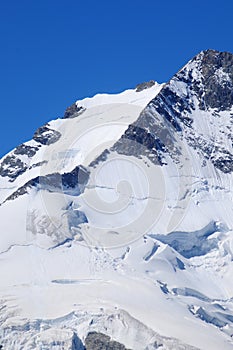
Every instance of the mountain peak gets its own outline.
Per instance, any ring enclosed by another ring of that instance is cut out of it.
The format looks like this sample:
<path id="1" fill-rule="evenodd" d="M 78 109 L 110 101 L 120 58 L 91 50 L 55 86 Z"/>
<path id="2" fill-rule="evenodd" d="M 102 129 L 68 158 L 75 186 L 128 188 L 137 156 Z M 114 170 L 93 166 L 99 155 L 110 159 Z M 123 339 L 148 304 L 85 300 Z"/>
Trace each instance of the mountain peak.
<path id="1" fill-rule="evenodd" d="M 191 90 L 194 91 L 199 102 L 199 108 L 202 110 L 214 109 L 218 111 L 230 110 L 233 105 L 233 54 L 226 52 L 222 52 L 210 49 L 202 51 L 187 63 L 171 80 L 176 80 L 186 83 Z"/>
<path id="2" fill-rule="evenodd" d="M 212 49 L 208 49 L 202 51 L 194 57 L 194 59 L 197 58 L 201 57 L 203 63 L 205 64 L 209 63 L 214 65 L 217 64 L 229 66 L 232 65 L 233 61 L 233 54 L 229 52 L 225 51 L 220 51 Z"/>
<path id="3" fill-rule="evenodd" d="M 204 157 L 203 166 L 208 161 L 217 169 L 225 173 L 231 173 L 233 170 L 232 139 L 231 132 L 233 97 L 233 55 L 226 52 L 220 52 L 212 50 L 207 50 L 201 52 L 191 60 L 177 73 L 173 77 L 161 90 L 149 104 L 147 108 L 142 112 L 138 119 L 133 125 L 129 127 L 125 134 L 118 143 L 118 151 L 125 152 L 126 148 L 125 139 L 134 139 L 138 140 L 140 134 L 144 148 L 140 156 L 144 156 L 149 155 L 149 159 L 156 164 L 166 164 L 165 156 L 166 152 L 174 159 L 179 162 L 179 153 L 171 140 L 164 136 L 170 129 L 173 140 L 175 133 L 181 134 L 177 137 L 186 138 L 188 145 Z M 153 135 L 152 139 L 156 136 L 156 144 L 149 141 L 151 135 Z M 152 156 L 151 147 L 157 150 Z M 135 145 L 130 152 L 135 151 Z M 136 153 L 140 153 L 137 148 Z M 148 150 L 148 141 L 150 145 Z"/>
<path id="4" fill-rule="evenodd" d="M 58 118 L 37 129 L 32 140 L 19 146 L 3 158 L 0 164 L 0 221 L 1 287 L 0 348 L 9 349 L 95 349 L 135 349 L 233 350 L 233 332 L 233 247 L 232 184 L 233 164 L 232 139 L 233 95 L 233 54 L 207 49 L 201 52 L 186 64 L 168 83 L 160 85 L 153 81 L 143 83 L 134 88 L 115 94 L 100 94 L 77 101 L 67 109 L 63 119 Z"/>

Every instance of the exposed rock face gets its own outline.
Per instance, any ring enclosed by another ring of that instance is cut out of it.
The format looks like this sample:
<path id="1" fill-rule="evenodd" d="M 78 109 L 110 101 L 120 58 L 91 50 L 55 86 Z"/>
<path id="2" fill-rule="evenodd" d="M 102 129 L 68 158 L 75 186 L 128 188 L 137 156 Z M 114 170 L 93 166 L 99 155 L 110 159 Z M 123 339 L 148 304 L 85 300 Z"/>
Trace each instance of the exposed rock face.
<path id="1" fill-rule="evenodd" d="M 130 125 L 126 132 L 118 142 L 112 147 L 111 151 L 116 151 L 120 154 L 125 154 L 126 149 L 129 154 L 137 157 L 139 155 L 148 157 L 154 164 L 164 165 L 162 153 L 165 151 L 165 146 L 162 141 L 149 132 L 145 129 L 136 125 Z"/>
<path id="2" fill-rule="evenodd" d="M 52 144 L 56 142 L 60 139 L 61 135 L 58 131 L 51 129 L 47 126 L 41 126 L 35 133 L 33 137 L 34 141 L 38 142 L 38 145 L 34 142 L 35 145 L 22 144 L 17 147 L 10 153 L 4 158 L 0 164 L 0 176 L 4 177 L 8 177 L 10 182 L 14 182 L 18 177 L 24 173 L 29 169 L 40 166 L 46 162 L 42 161 L 31 165 L 31 162 L 33 158 L 39 150 L 42 145 L 48 145 Z"/>
<path id="3" fill-rule="evenodd" d="M 2 162 L 0 166 L 0 175 L 3 177 L 9 177 L 9 181 L 12 182 L 19 176 L 27 170 L 27 165 L 20 159 L 13 155 L 9 156 L 7 156 Z"/>
<path id="4" fill-rule="evenodd" d="M 172 80 L 176 79 L 185 83 L 190 87 L 189 92 L 192 96 L 193 92 L 197 94 L 199 102 L 199 108 L 202 110 L 206 110 L 210 108 L 213 108 L 219 111 L 228 110 L 232 107 L 233 103 L 233 54 L 226 52 L 220 52 L 212 50 L 206 50 L 196 56 L 183 68 L 176 74 Z M 202 74 L 197 75 L 197 71 Z M 166 86 L 169 86 L 169 82 Z"/>
<path id="5" fill-rule="evenodd" d="M 80 102 L 87 110 L 74 104 L 67 109 L 63 120 L 54 121 L 38 129 L 33 140 L 19 146 L 2 160 L 0 165 L 1 193 L 1 218 L 0 222 L 2 273 L 5 288 L 1 294 L 0 309 L 0 349 L 15 349 L 15 343 L 21 349 L 36 350 L 127 350 L 125 346 L 134 350 L 189 350 L 194 349 L 190 344 L 203 348 L 203 344 L 209 344 L 206 349 L 230 349 L 232 344 L 233 324 L 232 302 L 228 292 L 231 288 L 233 250 L 231 205 L 232 201 L 232 177 L 227 174 L 233 172 L 232 135 L 233 110 L 232 105 L 232 55 L 209 50 L 199 54 L 174 76 L 147 105 L 136 111 L 132 120 L 119 113 L 121 121 L 126 121 L 124 129 L 114 135 L 109 144 L 104 142 L 102 147 L 102 135 L 109 130 L 111 135 L 113 124 L 102 133 L 95 132 L 77 143 L 70 142 L 69 137 L 84 120 L 84 130 L 90 128 L 94 130 L 91 120 L 85 124 L 85 116 L 99 116 L 99 101 L 90 101 L 91 111 L 89 115 L 89 103 Z M 124 195 L 124 187 L 118 186 L 126 180 L 132 187 L 132 194 L 127 195 L 129 211 L 121 211 L 111 210 L 111 195 Z M 131 114 L 131 101 L 141 101 L 150 91 L 139 92 L 153 85 L 153 81 L 137 85 L 127 103 Z M 92 234 L 101 238 L 106 234 L 107 240 L 119 236 L 120 249 L 109 249 L 99 240 L 92 239 Z M 157 196 L 160 183 L 157 179 L 157 171 L 165 181 L 165 196 Z M 135 305 L 135 317 L 118 308 L 127 308 L 124 300 L 130 300 L 130 310 Z M 86 149 L 91 152 L 90 141 L 92 137 L 97 147 L 93 157 L 86 156 Z M 141 233 L 138 237 L 121 242 L 131 231 Z M 25 318 L 24 307 L 32 311 L 33 320 Z M 163 204 L 157 223 L 156 214 L 158 201 Z M 133 214 L 139 214 L 135 225 L 129 226 L 128 221 L 135 218 Z M 67 315 L 62 315 L 59 305 L 61 299 Z M 95 192 L 103 202 L 91 201 Z M 147 323 L 147 317 L 154 320 L 152 330 Z M 112 120 L 116 118 L 114 113 L 107 111 L 107 116 Z M 84 116 L 71 121 L 66 119 L 78 117 L 84 111 Z M 120 232 L 119 223 L 128 227 Z M 8 267 L 12 272 L 4 279 Z M 56 296 L 52 303 L 47 295 Z M 127 98 L 128 90 L 123 96 L 123 103 Z M 140 228 L 140 222 L 146 222 L 145 227 Z M 191 161 L 186 168 L 186 157 Z M 157 333 L 159 328 L 166 337 Z M 136 166 L 141 167 L 137 175 Z M 29 286 L 31 295 L 27 299 Z M 48 316 L 52 309 L 53 317 Z M 162 318 L 156 316 L 163 313 Z"/>
<path id="6" fill-rule="evenodd" d="M 14 151 L 3 159 L 3 160 L 0 164 L 0 176 L 4 177 L 8 177 L 10 182 L 14 182 L 16 178 L 25 172 L 28 168 L 28 164 L 24 161 L 26 157 L 27 158 L 29 162 L 30 160 L 36 153 L 39 149 L 39 147 L 28 146 L 28 145 L 23 144 L 17 147 L 16 147 Z M 25 156 L 24 160 L 19 157 L 21 156 Z"/>
<path id="7" fill-rule="evenodd" d="M 29 157 L 33 157 L 39 149 L 39 147 L 28 146 L 28 145 L 23 144 L 19 146 L 14 150 L 14 154 L 19 155 L 27 155 Z"/>
<path id="8" fill-rule="evenodd" d="M 63 117 L 63 119 L 65 119 L 74 118 L 78 116 L 85 111 L 85 108 L 81 106 L 80 107 L 75 104 L 77 103 L 72 104 L 70 107 L 67 108 Z"/>
<path id="9" fill-rule="evenodd" d="M 33 137 L 34 140 L 43 145 L 48 145 L 52 144 L 56 142 L 60 139 L 61 135 L 60 132 L 57 131 L 49 128 L 47 125 L 40 127 L 35 133 Z"/>
<path id="10" fill-rule="evenodd" d="M 89 332 L 85 340 L 85 350 L 127 350 L 124 345 L 110 339 L 110 337 L 104 334 L 95 332 Z"/>
<path id="11" fill-rule="evenodd" d="M 219 111 L 228 110 L 232 107 L 233 103 L 233 54 L 226 52 L 220 52 L 213 50 L 208 50 L 203 52 L 203 56 L 201 61 L 202 83 L 203 87 L 199 89 L 198 93 L 201 100 L 202 96 L 202 100 L 200 104 L 201 109 L 211 108 L 215 108 Z"/>
<path id="12" fill-rule="evenodd" d="M 202 51 L 184 67 L 163 87 L 158 95 L 152 100 L 134 123 L 130 125 L 124 134 L 111 150 L 140 157 L 145 156 L 155 164 L 166 165 L 166 156 L 170 157 L 177 163 L 181 163 L 179 144 L 186 140 L 187 144 L 192 147 L 195 151 L 213 164 L 215 168 L 225 173 L 233 172 L 232 135 L 230 131 L 232 129 L 233 115 L 230 111 L 233 105 L 233 55 L 226 52 L 219 52 L 212 50 Z M 201 132 L 203 121 L 199 120 L 201 113 L 207 113 L 203 116 L 207 129 L 207 122 L 209 131 L 206 135 Z M 211 130 L 211 124 L 219 123 L 218 138 L 216 138 L 216 129 Z M 224 119 L 224 123 L 220 122 L 222 117 L 221 113 L 226 113 Z M 231 141 L 231 147 L 225 148 Z"/>
<path id="13" fill-rule="evenodd" d="M 154 84 L 155 86 L 155 81 L 153 80 L 148 81 L 150 82 L 145 82 L 141 83 L 136 86 L 136 92 L 140 92 L 153 86 Z"/>
<path id="14" fill-rule="evenodd" d="M 39 176 L 30 180 L 5 200 L 12 200 L 28 192 L 29 188 L 38 187 L 43 190 L 47 190 L 50 192 L 63 192 L 68 194 L 71 189 L 72 193 L 78 195 L 83 191 L 87 182 L 89 178 L 89 172 L 85 168 L 81 166 L 77 166 L 70 172 L 62 174 L 56 173 L 50 174 L 43 176 Z"/>

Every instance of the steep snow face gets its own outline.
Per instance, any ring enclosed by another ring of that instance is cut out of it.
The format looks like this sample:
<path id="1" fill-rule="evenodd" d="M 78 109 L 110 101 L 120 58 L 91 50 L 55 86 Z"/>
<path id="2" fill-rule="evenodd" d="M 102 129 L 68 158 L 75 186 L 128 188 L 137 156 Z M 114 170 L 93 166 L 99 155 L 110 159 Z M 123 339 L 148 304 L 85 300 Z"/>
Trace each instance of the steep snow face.
<path id="1" fill-rule="evenodd" d="M 163 86 L 156 83 L 151 87 L 138 92 L 135 90 L 127 90 L 118 94 L 99 94 L 93 97 L 78 101 L 74 104 L 83 111 L 78 114 L 78 119 L 73 105 L 68 108 L 64 115 L 65 119 L 59 119 L 51 121 L 46 125 L 39 128 L 35 133 L 32 140 L 24 143 L 5 156 L 1 161 L 0 166 L 1 202 L 5 199 L 18 188 L 23 185 L 29 180 L 41 174 L 46 172 L 48 162 L 52 153 L 54 167 L 55 160 L 59 163 L 59 169 L 54 169 L 63 172 L 68 168 L 73 171 L 74 164 L 80 165 L 88 152 L 87 147 L 93 150 L 93 147 L 97 147 L 99 143 L 110 142 L 114 143 L 122 134 L 130 123 L 137 119 L 140 112 L 159 91 Z M 88 145 L 81 143 L 81 135 L 86 131 L 90 137 L 87 139 Z M 90 129 L 94 130 L 96 126 L 100 126 L 90 136 Z M 71 159 L 71 165 L 65 169 L 65 165 Z M 79 140 L 79 145 L 74 144 Z M 52 171 L 49 166 L 48 172 Z M 105 123 L 106 129 L 103 128 Z"/>
<path id="2" fill-rule="evenodd" d="M 111 149 L 112 153 L 116 153 L 145 159 L 148 164 L 158 165 L 162 166 L 165 182 L 166 196 L 164 211 L 166 215 L 161 216 L 156 229 L 165 233 L 176 230 L 190 231 L 194 229 L 201 229 L 216 219 L 224 223 L 227 227 L 231 228 L 233 223 L 232 218 L 232 194 L 231 190 L 232 185 L 233 157 L 232 147 L 233 95 L 233 55 L 209 50 L 199 54 L 183 68 L 164 86 L 160 92 L 148 105 L 135 122 L 130 125 L 123 136 Z M 198 215 L 198 222 L 195 220 Z"/>
<path id="3" fill-rule="evenodd" d="M 233 55 L 209 50 L 200 53 L 185 66 L 166 84 L 159 85 L 152 81 L 115 95 L 100 94 L 77 102 L 67 109 L 63 118 L 50 122 L 36 131 L 32 140 L 18 147 L 2 159 L 0 166 L 0 233 L 1 320 L 0 343 L 9 349 L 82 349 L 89 332 L 102 333 L 110 337 L 104 339 L 112 344 L 134 350 L 165 349 L 233 349 L 233 287 L 232 188 Z"/>
<path id="4" fill-rule="evenodd" d="M 128 90 L 116 95 L 97 95 L 92 98 L 85 99 L 76 103 L 77 106 L 82 106 L 83 112 L 76 117 L 70 114 L 68 118 L 60 119 L 51 122 L 36 131 L 32 140 L 18 147 L 2 159 L 0 167 L 0 192 L 2 219 L 0 225 L 2 246 L 0 250 L 4 251 L 16 243 L 26 244 L 37 239 L 38 243 L 48 247 L 61 243 L 67 239 L 71 239 L 76 234 L 71 229 L 77 227 L 80 222 L 86 223 L 86 215 L 78 210 L 77 204 L 72 202 L 83 190 L 88 178 L 89 171 L 83 168 L 96 158 L 106 148 L 114 144 L 117 139 L 124 133 L 130 123 L 136 120 L 141 111 L 147 104 L 160 90 L 162 85 L 156 84 L 139 92 L 135 90 Z M 8 208 L 12 208 L 21 219 L 9 223 L 7 216 Z M 16 234 L 19 221 L 21 228 L 19 234 Z M 21 200 L 25 202 L 21 208 Z M 24 195 L 30 192 L 29 197 Z"/>

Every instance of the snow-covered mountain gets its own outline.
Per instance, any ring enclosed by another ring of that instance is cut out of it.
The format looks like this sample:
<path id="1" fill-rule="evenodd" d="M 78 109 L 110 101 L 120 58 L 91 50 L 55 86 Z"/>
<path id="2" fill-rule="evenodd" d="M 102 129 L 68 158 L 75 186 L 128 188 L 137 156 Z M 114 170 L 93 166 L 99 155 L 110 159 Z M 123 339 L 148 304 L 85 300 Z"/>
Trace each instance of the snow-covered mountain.
<path id="1" fill-rule="evenodd" d="M 181 349 L 224 350 L 233 349 L 233 236 L 232 176 L 233 168 L 232 135 L 233 111 L 233 54 L 208 50 L 194 57 L 166 84 L 158 84 L 152 81 L 115 95 L 101 94 L 76 102 L 66 110 L 63 118 L 52 121 L 38 129 L 31 140 L 17 147 L 2 159 L 0 165 L 0 297 L 0 345 L 6 350 L 53 349 L 77 350 L 120 349 L 142 350 L 163 349 Z"/>

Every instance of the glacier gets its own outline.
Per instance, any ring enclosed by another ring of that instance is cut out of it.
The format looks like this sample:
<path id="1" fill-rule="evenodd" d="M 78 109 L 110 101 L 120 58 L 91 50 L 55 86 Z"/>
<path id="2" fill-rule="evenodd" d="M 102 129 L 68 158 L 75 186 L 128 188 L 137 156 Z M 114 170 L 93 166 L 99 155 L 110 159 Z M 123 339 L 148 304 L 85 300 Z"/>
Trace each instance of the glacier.
<path id="1" fill-rule="evenodd" d="M 233 169 L 232 134 L 233 112 L 233 54 L 207 49 L 198 54 L 174 75 L 169 82 L 162 84 L 151 81 L 117 94 L 99 94 L 76 102 L 65 110 L 64 117 L 53 120 L 38 129 L 31 140 L 15 148 L 0 160 L 0 309 L 0 345 L 7 350 L 59 350 L 90 350 L 96 340 L 96 349 L 128 349 L 135 350 L 172 349 L 227 350 L 233 348 L 233 237 L 232 175 Z"/>

